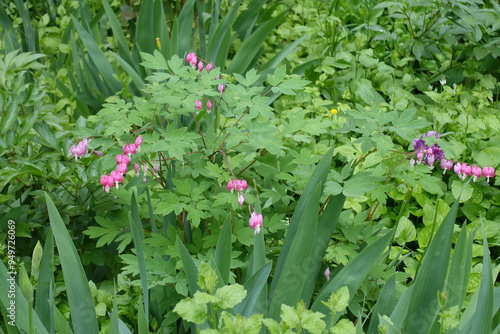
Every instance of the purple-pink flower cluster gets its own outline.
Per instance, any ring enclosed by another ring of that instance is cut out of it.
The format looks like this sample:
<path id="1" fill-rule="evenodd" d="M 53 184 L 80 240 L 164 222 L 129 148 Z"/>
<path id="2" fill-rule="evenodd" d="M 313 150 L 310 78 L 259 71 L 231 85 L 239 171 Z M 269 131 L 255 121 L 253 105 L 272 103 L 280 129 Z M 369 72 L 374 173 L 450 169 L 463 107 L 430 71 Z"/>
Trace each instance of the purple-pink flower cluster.
<path id="1" fill-rule="evenodd" d="M 91 139 L 88 139 L 86 138 L 82 140 L 76 145 L 74 145 L 70 147 L 70 154 L 75 157 L 75 160 L 77 160 L 87 153 L 87 146 Z"/>
<path id="2" fill-rule="evenodd" d="M 435 141 L 432 146 L 429 147 L 424 138 L 434 137 L 439 140 L 440 136 L 436 131 L 429 131 L 413 141 L 412 142 L 417 161 L 413 157 L 410 161 L 410 165 L 425 163 L 432 169 L 437 161 L 440 161 L 440 166 L 443 170 L 443 175 L 447 171 L 453 169 L 456 175 L 458 175 L 460 179 L 465 180 L 467 177 L 472 176 L 475 183 L 480 177 L 485 177 L 488 183 L 489 179 L 496 176 L 494 167 L 480 167 L 475 165 L 471 166 L 468 163 L 456 162 L 445 158 L 445 154 Z"/>
<path id="3" fill-rule="evenodd" d="M 142 137 L 139 135 L 133 144 L 127 144 L 122 147 L 123 154 L 115 156 L 116 168 L 108 175 L 106 174 L 101 177 L 100 182 L 105 192 L 109 192 L 115 185 L 118 189 L 120 183 L 123 183 L 123 175 L 127 172 L 129 164 L 131 160 L 131 155 L 136 154 L 140 149 L 142 142 Z M 137 171 L 138 167 L 133 167 Z"/>

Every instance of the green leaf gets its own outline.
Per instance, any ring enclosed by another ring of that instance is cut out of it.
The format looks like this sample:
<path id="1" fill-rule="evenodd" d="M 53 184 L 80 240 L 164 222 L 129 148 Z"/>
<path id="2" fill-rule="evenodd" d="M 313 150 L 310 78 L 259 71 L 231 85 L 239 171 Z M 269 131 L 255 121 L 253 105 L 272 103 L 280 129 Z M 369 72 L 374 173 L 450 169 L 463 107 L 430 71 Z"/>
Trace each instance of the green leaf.
<path id="1" fill-rule="evenodd" d="M 307 206 L 310 197 L 319 183 L 323 185 L 330 170 L 331 161 L 333 154 L 333 149 L 330 149 L 317 165 L 306 186 L 298 202 L 290 223 L 276 266 L 272 283 L 270 294 L 272 296 L 274 288 L 277 283 L 277 278 L 281 275 L 281 271 L 289 251 L 293 244 L 294 239 L 304 212 Z"/>
<path id="2" fill-rule="evenodd" d="M 246 297 L 247 293 L 245 289 L 242 285 L 238 284 L 234 284 L 230 285 L 226 285 L 216 290 L 215 295 L 219 300 L 217 306 L 221 309 L 225 309 L 232 308 L 239 303 Z"/>
<path id="3" fill-rule="evenodd" d="M 280 307 L 287 305 L 295 305 L 301 298 L 305 285 L 311 284 L 315 281 L 306 281 L 310 277 L 307 273 L 310 265 L 312 251 L 314 247 L 314 239 L 318 222 L 319 201 L 321 194 L 321 184 L 318 184 L 316 188 L 309 198 L 299 224 L 293 243 L 287 253 L 280 276 L 276 278 L 277 282 L 270 304 L 269 315 L 271 318 L 278 319 Z M 322 258 L 315 258 L 311 260 L 321 262 Z M 296 293 L 289 293 L 293 291 Z"/>
<path id="4" fill-rule="evenodd" d="M 205 322 L 208 318 L 207 309 L 207 305 L 203 303 L 199 303 L 195 300 L 188 297 L 180 301 L 175 307 L 173 311 L 175 312 L 184 319 L 190 322 L 197 324 L 201 324 Z"/>
<path id="5" fill-rule="evenodd" d="M 50 289 L 52 288 L 54 280 L 53 276 L 54 266 L 53 262 L 54 250 L 54 240 L 52 230 L 47 233 L 44 245 L 38 278 L 35 300 L 35 310 L 46 328 L 51 328 L 54 323 L 54 315 L 50 311 Z"/>
<path id="6" fill-rule="evenodd" d="M 447 276 L 446 287 L 447 294 L 446 307 L 451 307 L 457 305 L 461 310 L 466 295 L 467 283 L 469 279 L 469 275 L 471 270 L 472 256 L 472 250 L 473 234 L 469 236 L 467 234 L 467 226 L 465 222 L 462 226 L 453 254 L 453 256 L 451 260 L 449 272 Z"/>
<path id="7" fill-rule="evenodd" d="M 186 274 L 188 282 L 189 291 L 193 296 L 196 291 L 200 290 L 200 286 L 198 284 L 198 270 L 191 256 L 182 242 L 177 235 L 176 237 L 176 241 L 179 254 L 182 262 L 182 266 Z"/>
<path id="8" fill-rule="evenodd" d="M 374 189 L 378 186 L 376 182 L 380 182 L 384 180 L 384 178 L 379 176 L 374 175 L 370 172 L 360 172 L 355 174 L 345 182 L 342 193 L 347 197 L 358 197 L 363 196 L 370 190 Z"/>
<path id="9" fill-rule="evenodd" d="M 330 331 L 331 334 L 353 334 L 357 333 L 356 328 L 352 322 L 347 319 L 341 319 Z"/>
<path id="10" fill-rule="evenodd" d="M 372 314 L 369 325 L 367 333 L 370 334 L 374 334 L 378 333 L 379 318 L 382 316 L 389 316 L 392 312 L 394 308 L 395 300 L 396 281 L 395 280 L 396 275 L 394 273 L 385 283 L 383 288 L 378 297 L 375 305 L 372 310 Z"/>
<path id="11" fill-rule="evenodd" d="M 218 281 L 218 277 L 216 272 L 215 271 L 212 267 L 205 263 L 202 263 L 198 268 L 198 279 L 197 281 L 200 288 L 205 290 L 210 293 L 212 293 L 215 289 Z"/>
<path id="12" fill-rule="evenodd" d="M 290 306 L 283 304 L 282 306 L 281 304 L 281 309 L 280 316 L 283 322 L 289 327 L 294 328 L 300 325 L 300 320 L 299 316 L 294 308 Z"/>
<path id="13" fill-rule="evenodd" d="M 459 200 L 456 200 L 448 214 L 439 227 L 428 247 L 416 276 L 412 295 L 408 310 L 408 312 L 411 316 L 406 318 L 403 331 L 417 334 L 420 333 L 428 333 L 433 323 L 439 307 L 437 296 L 438 291 L 443 291 L 447 271 L 450 252 L 455 219 L 458 210 Z"/>
<path id="14" fill-rule="evenodd" d="M 139 214 L 138 209 L 135 193 L 133 191 L 131 200 L 130 225 L 131 230 L 138 261 L 141 284 L 142 291 L 144 304 L 144 316 L 149 320 L 149 295 L 148 280 L 146 266 L 146 260 L 143 247 L 144 235 L 143 227 L 141 221 Z"/>
<path id="15" fill-rule="evenodd" d="M 98 328 L 95 307 L 88 283 L 87 278 L 74 244 L 58 211 L 47 193 L 45 195 L 50 223 L 53 232 L 61 263 L 67 294 L 72 316 L 72 321 L 73 329 L 75 334 L 84 333 L 98 333 Z"/>
<path id="16" fill-rule="evenodd" d="M 95 40 L 83 27 L 76 19 L 77 18 L 72 17 L 72 21 L 78 33 L 79 38 L 81 39 L 86 48 L 89 55 L 90 61 L 94 64 L 97 69 L 99 69 L 99 73 L 112 90 L 112 92 L 117 92 L 121 90 L 121 84 L 114 78 L 115 72 L 113 68 L 103 52 L 98 45 Z"/>
<path id="17" fill-rule="evenodd" d="M 327 307 L 321 301 L 327 301 L 331 294 L 346 285 L 349 289 L 350 296 L 354 296 L 357 291 L 387 246 L 392 236 L 393 232 L 388 232 L 377 240 L 365 248 L 333 278 L 330 281 L 319 293 L 311 307 L 311 311 L 319 312 L 327 315 L 326 323 L 330 323 L 331 316 Z"/>
<path id="18" fill-rule="evenodd" d="M 471 320 L 470 333 L 490 333 L 491 329 L 493 312 L 493 281 L 491 265 L 491 260 L 484 225 L 482 223 L 483 245 L 483 265 L 481 279 L 481 283 L 479 289 L 476 310 L 474 316 Z"/>
<path id="19" fill-rule="evenodd" d="M 227 72 L 234 75 L 236 73 L 242 74 L 245 73 L 252 61 L 259 51 L 261 46 L 269 35 L 279 23 L 283 20 L 287 13 L 283 12 L 270 20 L 264 23 L 253 33 L 248 37 L 244 39 L 243 43 L 235 55 L 227 69 Z"/>
<path id="20" fill-rule="evenodd" d="M 472 197 L 474 190 L 474 186 L 470 183 L 466 183 L 468 184 L 464 187 L 464 182 L 458 180 L 454 180 L 451 184 L 451 190 L 454 197 L 456 199 L 460 198 L 460 203 L 466 202 Z"/>
<path id="21" fill-rule="evenodd" d="M 231 262 L 231 214 L 228 214 L 223 225 L 218 238 L 215 252 L 214 261 L 217 267 L 222 279 L 223 284 L 227 284 L 229 279 Z"/>
<path id="22" fill-rule="evenodd" d="M 397 226 L 395 234 L 395 239 L 398 244 L 402 245 L 408 242 L 415 240 L 417 235 L 415 227 L 411 221 L 407 218 L 404 216 L 402 216 L 397 224 Z"/>
<path id="23" fill-rule="evenodd" d="M 256 305 L 259 296 L 262 290 L 266 284 L 268 278 L 271 271 L 272 263 L 268 262 L 263 265 L 246 281 L 244 285 L 245 289 L 248 293 L 241 303 L 237 304 L 234 308 L 234 312 L 242 315 L 246 317 L 256 313 L 255 310 L 261 305 Z"/>
<path id="24" fill-rule="evenodd" d="M 267 81 L 268 81 L 270 85 L 275 86 L 279 85 L 285 78 L 286 76 L 286 66 L 281 66 L 275 70 L 274 73 L 275 74 L 268 74 L 267 77 Z"/>
<path id="25" fill-rule="evenodd" d="M 247 87 L 249 87 L 253 85 L 260 77 L 259 73 L 258 75 L 255 69 L 251 69 L 246 73 L 245 77 L 237 73 L 234 73 L 233 75 L 239 83 Z"/>
<path id="26" fill-rule="evenodd" d="M 338 313 L 343 311 L 347 308 L 350 299 L 349 290 L 347 286 L 344 286 L 339 289 L 333 293 L 331 295 L 327 302 L 322 301 L 322 303 L 330 309 L 332 313 Z"/>

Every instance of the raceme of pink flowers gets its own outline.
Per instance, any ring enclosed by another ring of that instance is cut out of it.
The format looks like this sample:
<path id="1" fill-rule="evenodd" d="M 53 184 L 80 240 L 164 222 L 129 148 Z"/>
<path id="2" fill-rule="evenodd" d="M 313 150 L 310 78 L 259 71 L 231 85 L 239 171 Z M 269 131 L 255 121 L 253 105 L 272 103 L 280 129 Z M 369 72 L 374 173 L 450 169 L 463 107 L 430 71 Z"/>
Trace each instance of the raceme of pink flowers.
<path id="1" fill-rule="evenodd" d="M 124 182 L 123 175 L 126 174 L 129 165 L 131 161 L 131 155 L 136 154 L 140 149 L 142 142 L 142 136 L 139 135 L 133 144 L 127 144 L 122 147 L 123 154 L 115 156 L 116 166 L 115 170 L 111 171 L 109 175 L 103 175 L 100 180 L 101 186 L 102 184 L 104 192 L 108 192 L 114 187 L 119 188 L 119 184 Z M 137 162 L 133 167 L 137 174 L 139 168 Z"/>
<path id="2" fill-rule="evenodd" d="M 443 174 L 452 169 L 460 179 L 464 180 L 468 177 L 472 176 L 475 183 L 480 177 L 485 177 L 487 182 L 493 177 L 496 176 L 494 167 L 481 167 L 474 165 L 470 166 L 469 164 L 461 162 L 456 162 L 445 158 L 445 154 L 435 141 L 430 148 L 423 138 L 433 138 L 440 139 L 440 134 L 435 131 L 429 131 L 418 138 L 412 141 L 415 156 L 417 160 L 413 158 L 410 161 L 410 165 L 414 166 L 415 163 L 419 164 L 423 163 L 428 165 L 431 170 L 436 162 L 440 161 L 440 166 L 443 170 Z"/>
<path id="3" fill-rule="evenodd" d="M 226 186 L 226 189 L 231 192 L 238 191 L 238 202 L 241 207 L 246 200 L 244 193 L 248 188 L 248 184 L 246 180 L 233 179 L 228 182 Z M 258 234 L 260 231 L 262 226 L 263 220 L 262 214 L 258 214 L 258 213 L 252 210 L 251 216 L 249 220 L 249 226 L 254 230 L 254 234 Z"/>
<path id="4" fill-rule="evenodd" d="M 205 66 L 202 60 L 199 60 L 195 53 L 193 52 L 192 52 L 187 54 L 185 59 L 187 63 L 189 63 L 193 68 L 197 68 L 200 73 L 204 68 L 207 72 L 208 71 L 212 70 L 214 68 L 214 64 L 213 63 L 209 63 Z"/>

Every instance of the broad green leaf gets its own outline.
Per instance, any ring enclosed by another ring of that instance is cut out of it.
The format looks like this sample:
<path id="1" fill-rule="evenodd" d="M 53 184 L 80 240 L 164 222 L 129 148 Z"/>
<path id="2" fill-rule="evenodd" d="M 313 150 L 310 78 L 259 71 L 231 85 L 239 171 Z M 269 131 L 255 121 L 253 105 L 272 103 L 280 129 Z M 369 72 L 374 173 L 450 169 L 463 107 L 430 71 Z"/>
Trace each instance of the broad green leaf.
<path id="1" fill-rule="evenodd" d="M 352 322 L 347 319 L 342 319 L 333 327 L 331 329 L 329 333 L 334 334 L 353 334 L 357 333 L 356 328 Z"/>
<path id="2" fill-rule="evenodd" d="M 51 228 L 53 232 L 61 263 L 67 294 L 72 316 L 72 321 L 73 329 L 75 334 L 83 333 L 87 334 L 98 333 L 98 327 L 94 304 L 89 287 L 87 278 L 74 244 L 58 211 L 47 193 L 45 195 Z"/>
<path id="3" fill-rule="evenodd" d="M 467 183 L 467 186 L 464 187 L 463 181 L 455 180 L 451 183 L 451 190 L 454 197 L 456 199 L 460 198 L 460 203 L 467 202 L 472 196 L 474 191 L 474 187 L 471 183 Z"/>
<path id="4" fill-rule="evenodd" d="M 397 224 L 397 226 L 395 234 L 395 239 L 398 243 L 398 244 L 402 245 L 408 242 L 415 240 L 417 235 L 415 227 L 411 221 L 407 218 L 404 216 L 402 216 Z"/>

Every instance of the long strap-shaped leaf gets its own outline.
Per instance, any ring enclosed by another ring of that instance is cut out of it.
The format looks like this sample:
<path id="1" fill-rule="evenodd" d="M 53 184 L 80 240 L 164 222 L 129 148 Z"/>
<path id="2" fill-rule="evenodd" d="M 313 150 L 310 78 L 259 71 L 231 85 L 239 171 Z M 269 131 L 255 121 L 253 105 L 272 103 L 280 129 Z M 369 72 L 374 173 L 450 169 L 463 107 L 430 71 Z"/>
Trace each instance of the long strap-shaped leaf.
<path id="1" fill-rule="evenodd" d="M 333 153 L 333 149 L 330 149 L 317 165 L 302 194 L 298 202 L 290 223 L 276 266 L 270 290 L 270 298 L 272 299 L 277 284 L 287 257 L 294 242 L 297 231 L 310 198 L 318 185 L 325 182 L 330 169 Z"/>
<path id="2" fill-rule="evenodd" d="M 351 299 L 359 288 L 368 275 L 374 265 L 375 265 L 390 241 L 393 231 L 387 233 L 365 248 L 349 263 L 323 288 L 314 302 L 311 307 L 311 310 L 315 312 L 320 312 L 326 315 L 324 319 L 326 323 L 330 323 L 331 317 L 330 311 L 322 302 L 322 300 L 326 302 L 333 292 L 344 286 L 347 286 L 349 290 Z"/>
<path id="3" fill-rule="evenodd" d="M 481 283 L 477 292 L 477 300 L 471 300 L 470 304 L 467 309 L 468 312 L 471 305 L 474 309 L 473 316 L 469 318 L 468 322 L 466 324 L 460 331 L 461 334 L 472 333 L 491 333 L 492 319 L 493 315 L 494 301 L 493 282 L 490 256 L 488 246 L 488 244 L 484 228 L 484 224 L 482 222 L 483 246 L 483 263 Z"/>
<path id="4" fill-rule="evenodd" d="M 88 334 L 99 333 L 98 328 L 95 307 L 89 287 L 87 278 L 74 244 L 58 211 L 47 193 L 45 195 L 50 222 L 60 259 L 70 309 L 73 328 L 75 334 Z"/>
<path id="5" fill-rule="evenodd" d="M 53 234 L 50 230 L 46 238 L 41 261 L 36 291 L 35 306 L 35 310 L 41 319 L 47 329 L 52 328 L 54 323 L 54 316 L 51 312 L 50 298 L 50 290 L 54 280 L 53 276 L 54 268 L 53 260 L 54 250 Z"/>
<path id="6" fill-rule="evenodd" d="M 308 200 L 307 204 L 301 219 L 292 245 L 286 254 L 286 259 L 279 276 L 273 293 L 269 307 L 269 317 L 278 321 L 282 304 L 293 306 L 301 299 L 301 293 L 304 288 L 304 284 L 315 284 L 307 281 L 310 262 L 319 260 L 311 257 L 315 241 L 316 231 L 318 220 L 319 201 L 321 194 L 322 184 L 318 184 Z"/>
<path id="7" fill-rule="evenodd" d="M 137 201 L 136 200 L 135 193 L 133 193 L 131 200 L 130 225 L 134 244 L 136 251 L 137 256 L 142 290 L 143 294 L 144 310 L 144 315 L 148 320 L 149 316 L 149 294 L 147 274 L 144 251 L 142 244 L 144 238 L 144 234 L 143 229 L 138 211 Z M 137 307 L 141 307 L 140 305 Z"/>
<path id="8" fill-rule="evenodd" d="M 15 313 L 15 321 L 13 321 L 18 329 L 29 332 L 28 313 L 28 302 L 21 292 L 20 288 L 15 282 L 15 275 L 10 274 L 4 264 L 0 260 L 0 292 L 0 303 L 2 307 L 0 307 L 0 314 L 2 314 L 2 310 L 6 310 L 7 314 L 4 314 L 3 320 L 4 318 L 7 323 L 13 319 L 6 317 L 13 309 Z M 34 313 L 33 318 L 34 326 L 38 333 L 48 333 L 36 313 Z M 11 284 L 15 284 L 15 299 L 8 295 L 13 287 Z M 13 307 L 10 304 L 13 299 L 15 303 Z M 11 282 L 13 278 L 14 283 Z M 16 332 L 13 329 L 12 332 Z"/>
<path id="9" fill-rule="evenodd" d="M 421 266 L 416 276 L 412 295 L 403 329 L 404 333 L 427 334 L 430 330 L 439 309 L 438 296 L 438 291 L 443 291 L 448 268 L 454 226 L 459 204 L 458 198 L 453 205 L 431 241 L 423 258 Z"/>
<path id="10" fill-rule="evenodd" d="M 283 12 L 265 23 L 247 38 L 244 41 L 240 48 L 235 55 L 227 69 L 227 73 L 237 73 L 241 74 L 245 73 L 252 61 L 259 51 L 260 47 L 264 42 L 267 37 L 282 20 L 283 20 L 287 13 Z"/>

